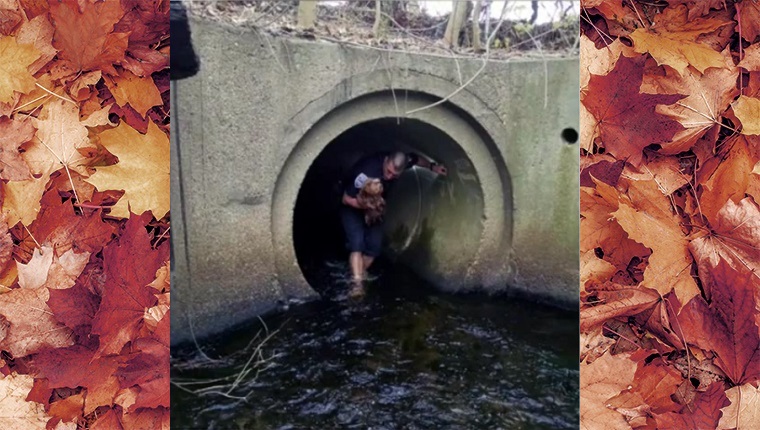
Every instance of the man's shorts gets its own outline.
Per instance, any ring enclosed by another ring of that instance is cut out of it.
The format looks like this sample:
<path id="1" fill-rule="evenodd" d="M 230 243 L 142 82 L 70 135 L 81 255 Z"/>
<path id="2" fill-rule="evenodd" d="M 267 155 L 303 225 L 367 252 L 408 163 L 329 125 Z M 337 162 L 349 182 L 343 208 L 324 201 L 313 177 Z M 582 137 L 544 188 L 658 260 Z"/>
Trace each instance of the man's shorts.
<path id="1" fill-rule="evenodd" d="M 349 252 L 360 252 L 367 256 L 376 257 L 380 255 L 382 248 L 382 223 L 377 223 L 369 227 L 365 222 L 363 212 L 343 205 L 340 211 L 341 221 L 346 235 L 347 241 L 346 245 Z"/>

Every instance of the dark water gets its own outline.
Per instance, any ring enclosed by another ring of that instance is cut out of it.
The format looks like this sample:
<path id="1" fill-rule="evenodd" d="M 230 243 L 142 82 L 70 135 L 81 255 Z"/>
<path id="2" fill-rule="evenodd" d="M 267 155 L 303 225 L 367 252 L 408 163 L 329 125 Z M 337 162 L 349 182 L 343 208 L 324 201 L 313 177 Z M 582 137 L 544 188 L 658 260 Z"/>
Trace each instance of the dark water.
<path id="1" fill-rule="evenodd" d="M 288 311 L 263 319 L 270 330 L 279 329 L 261 349 L 267 367 L 254 378 L 255 369 L 230 391 L 231 380 L 184 386 L 192 388 L 226 385 L 213 390 L 248 398 L 244 401 L 216 394 L 194 395 L 172 386 L 171 429 L 534 429 L 577 429 L 579 400 L 578 343 L 578 315 L 510 299 L 473 295 L 445 295 L 431 290 L 423 283 L 404 274 L 388 274 L 370 286 L 369 295 L 361 302 L 326 300 L 291 307 Z M 214 362 L 202 357 L 193 346 L 174 351 L 172 379 L 182 381 L 237 377 L 259 342 L 248 344 L 263 325 L 257 320 L 201 347 Z M 335 282 L 326 296 L 338 295 L 346 286 Z"/>

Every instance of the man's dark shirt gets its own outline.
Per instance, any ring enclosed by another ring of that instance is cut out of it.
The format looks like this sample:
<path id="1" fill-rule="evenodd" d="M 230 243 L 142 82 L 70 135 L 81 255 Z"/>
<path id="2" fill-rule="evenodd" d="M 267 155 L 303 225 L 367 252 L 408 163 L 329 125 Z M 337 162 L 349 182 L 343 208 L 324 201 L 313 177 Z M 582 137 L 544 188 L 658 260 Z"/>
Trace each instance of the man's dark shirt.
<path id="1" fill-rule="evenodd" d="M 390 155 L 390 153 L 378 153 L 363 158 L 356 162 L 349 172 L 349 174 L 345 181 L 344 191 L 350 197 L 356 198 L 360 190 L 363 183 L 369 178 L 375 178 L 381 180 L 383 187 L 383 197 L 392 181 L 384 179 L 383 164 L 386 156 Z M 417 163 L 417 154 L 407 154 L 409 161 L 406 167 L 407 169 Z"/>

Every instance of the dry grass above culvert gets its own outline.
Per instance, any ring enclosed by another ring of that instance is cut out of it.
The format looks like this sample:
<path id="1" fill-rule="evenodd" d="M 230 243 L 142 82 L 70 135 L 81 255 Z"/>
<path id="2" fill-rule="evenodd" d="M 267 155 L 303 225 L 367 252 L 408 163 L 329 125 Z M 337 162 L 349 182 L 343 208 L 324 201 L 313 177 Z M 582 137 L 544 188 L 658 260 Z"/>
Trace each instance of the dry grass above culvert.
<path id="1" fill-rule="evenodd" d="M 444 56 L 482 58 L 486 53 L 485 49 L 477 51 L 471 47 L 472 23 L 468 20 L 460 36 L 461 48 L 448 48 L 442 39 L 448 20 L 448 15 L 436 16 L 420 11 L 406 10 L 403 2 L 394 2 L 394 8 L 389 17 L 389 29 L 383 38 L 375 38 L 373 31 L 375 13 L 373 0 L 352 1 L 338 6 L 318 5 L 315 29 L 305 30 L 296 27 L 298 0 L 267 1 L 261 0 L 227 1 L 205 0 L 183 1 L 190 15 L 241 27 L 256 29 L 272 36 L 295 37 L 364 46 L 386 50 L 433 54 Z M 505 18 L 494 36 L 487 57 L 492 60 L 505 60 L 517 58 L 575 57 L 579 55 L 579 24 L 577 15 L 571 13 L 553 22 L 532 25 L 524 21 L 512 21 Z M 487 36 L 485 22 L 480 21 L 481 33 L 484 40 Z M 499 19 L 493 17 L 489 26 L 492 32 L 497 26 Z"/>

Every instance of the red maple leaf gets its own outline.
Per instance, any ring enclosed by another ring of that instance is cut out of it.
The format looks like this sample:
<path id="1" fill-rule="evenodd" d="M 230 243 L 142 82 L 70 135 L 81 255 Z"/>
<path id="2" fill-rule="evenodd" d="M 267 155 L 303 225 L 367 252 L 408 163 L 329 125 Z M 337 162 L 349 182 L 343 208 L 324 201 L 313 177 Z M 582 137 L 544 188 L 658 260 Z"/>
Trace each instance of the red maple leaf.
<path id="1" fill-rule="evenodd" d="M 639 166 L 643 157 L 643 149 L 649 145 L 670 141 L 675 133 L 684 129 L 681 124 L 663 115 L 655 113 L 655 109 L 658 104 L 670 105 L 683 98 L 683 95 L 660 95 L 640 93 L 646 57 L 629 58 L 621 56 L 617 61 L 613 70 L 606 75 L 591 75 L 587 90 L 582 97 L 582 102 L 597 121 L 595 125 L 599 132 L 603 146 L 619 160 L 626 160 L 635 166 Z"/>
<path id="2" fill-rule="evenodd" d="M 50 13 L 56 29 L 53 41 L 53 45 L 60 50 L 59 57 L 62 61 L 73 73 L 98 69 L 110 74 L 117 74 L 112 64 L 118 64 L 123 60 L 128 43 L 128 33 L 114 33 L 114 26 L 123 16 L 124 12 L 119 1 L 105 1 L 101 2 L 69 0 L 63 0 L 59 2 L 52 2 L 50 6 Z"/>
<path id="3" fill-rule="evenodd" d="M 680 413 L 671 412 L 659 415 L 655 415 L 658 430 L 681 430 L 685 429 L 698 430 L 711 430 L 715 429 L 722 414 L 720 409 L 726 406 L 730 403 L 725 393 L 723 384 L 719 382 L 715 382 L 709 386 L 705 392 L 699 393 L 692 410 L 686 408 Z"/>
<path id="4" fill-rule="evenodd" d="M 170 407 L 169 384 L 169 365 L 170 353 L 169 332 L 170 315 L 168 312 L 157 325 L 154 336 L 138 339 L 133 343 L 133 347 L 141 351 L 139 355 L 129 361 L 126 367 L 120 370 L 117 374 L 120 378 L 122 387 L 127 388 L 137 384 L 140 389 L 135 402 L 128 410 L 131 412 L 143 407 L 152 408 L 160 406 Z"/>
<path id="5" fill-rule="evenodd" d="M 63 203 L 57 189 L 51 189 L 44 194 L 40 202 L 41 208 L 38 216 L 30 227 L 33 237 L 42 244 L 48 244 L 54 247 L 58 255 L 72 248 L 77 252 L 99 252 L 111 239 L 117 228 L 111 224 L 103 221 L 100 209 L 81 215 L 75 213 L 73 205 L 69 199 Z"/>
<path id="6" fill-rule="evenodd" d="M 100 354 L 118 354 L 124 345 L 137 337 L 143 324 L 145 310 L 155 305 L 157 301 L 154 290 L 148 286 L 155 278 L 156 272 L 169 257 L 168 241 L 153 250 L 145 226 L 152 217 L 149 211 L 140 216 L 132 214 L 117 240 L 112 241 L 103 251 L 104 266 L 106 278 L 100 307 L 93 321 L 93 333 L 100 335 Z"/>
<path id="7" fill-rule="evenodd" d="M 715 364 L 723 370 L 731 381 L 738 385 L 756 379 L 760 374 L 760 336 L 755 320 L 756 304 L 755 297 L 756 291 L 760 291 L 760 283 L 752 272 L 740 267 L 734 269 L 722 258 L 718 264 L 708 275 L 712 281 L 712 301 L 709 305 L 700 295 L 695 297 L 679 312 L 678 319 L 688 343 L 694 344 L 703 349 L 716 352 Z"/>
<path id="8" fill-rule="evenodd" d="M 66 289 L 50 289 L 50 297 L 47 302 L 57 321 L 62 323 L 73 330 L 76 335 L 80 326 L 85 326 L 84 334 L 88 333 L 95 315 L 100 303 L 100 297 L 89 290 L 85 283 L 93 276 L 97 276 L 99 269 L 97 266 L 103 263 L 99 262 L 93 263 L 89 263 L 72 288 Z"/>
<path id="9" fill-rule="evenodd" d="M 51 388 L 60 388 L 65 387 L 74 388 L 81 387 L 91 390 L 98 388 L 120 368 L 126 360 L 127 356 L 120 356 L 96 357 L 96 351 L 86 348 L 80 345 L 76 345 L 66 348 L 61 348 L 44 351 L 34 356 L 32 364 L 38 371 L 38 377 L 48 379 L 47 386 Z"/>

